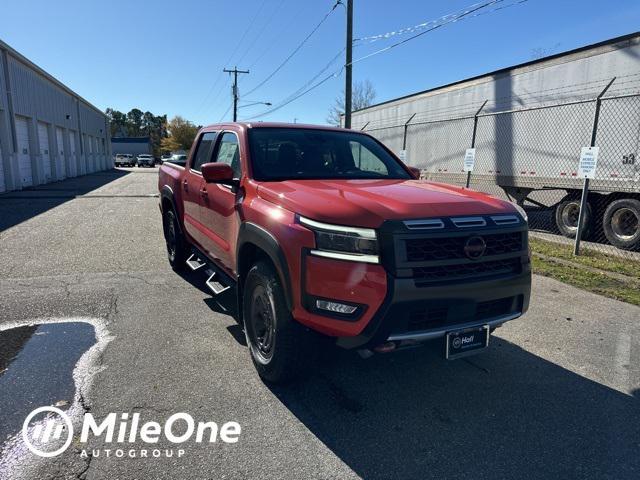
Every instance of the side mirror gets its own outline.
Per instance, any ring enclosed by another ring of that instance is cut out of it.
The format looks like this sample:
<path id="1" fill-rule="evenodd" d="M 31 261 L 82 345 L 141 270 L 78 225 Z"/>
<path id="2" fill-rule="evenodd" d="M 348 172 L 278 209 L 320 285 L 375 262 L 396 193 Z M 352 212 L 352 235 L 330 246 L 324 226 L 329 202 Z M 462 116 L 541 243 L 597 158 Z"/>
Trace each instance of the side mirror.
<path id="1" fill-rule="evenodd" d="M 234 175 L 233 169 L 228 164 L 220 163 L 206 163 L 201 166 L 201 172 L 204 179 L 207 183 L 220 183 L 229 184 L 233 183 Z"/>
<path id="2" fill-rule="evenodd" d="M 421 175 L 421 169 L 414 167 L 409 166 L 407 167 L 414 179 L 420 179 Z"/>

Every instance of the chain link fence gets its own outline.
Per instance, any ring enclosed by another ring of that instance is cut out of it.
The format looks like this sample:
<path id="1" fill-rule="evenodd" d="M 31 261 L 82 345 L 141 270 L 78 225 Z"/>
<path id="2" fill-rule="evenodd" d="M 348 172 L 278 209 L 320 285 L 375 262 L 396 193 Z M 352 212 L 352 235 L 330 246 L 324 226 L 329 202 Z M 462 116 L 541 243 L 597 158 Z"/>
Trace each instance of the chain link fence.
<path id="1" fill-rule="evenodd" d="M 479 109 L 485 104 L 469 106 L 453 118 L 437 118 L 439 112 L 420 112 L 396 124 L 362 129 L 380 140 L 396 153 L 403 151 L 409 165 L 420 168 L 424 179 L 463 186 L 469 181 L 470 187 L 519 204 L 527 211 L 533 238 L 576 253 L 596 252 L 640 261 L 640 115 L 640 93 L 605 95 L 606 89 L 599 96 L 562 103 L 513 109 Z M 578 167 L 582 148 L 593 145 L 599 148 L 596 176 L 588 182 L 578 176 Z M 468 180 L 463 165 L 466 150 L 475 146 L 475 164 Z M 580 229 L 583 191 L 585 195 L 584 212 Z"/>

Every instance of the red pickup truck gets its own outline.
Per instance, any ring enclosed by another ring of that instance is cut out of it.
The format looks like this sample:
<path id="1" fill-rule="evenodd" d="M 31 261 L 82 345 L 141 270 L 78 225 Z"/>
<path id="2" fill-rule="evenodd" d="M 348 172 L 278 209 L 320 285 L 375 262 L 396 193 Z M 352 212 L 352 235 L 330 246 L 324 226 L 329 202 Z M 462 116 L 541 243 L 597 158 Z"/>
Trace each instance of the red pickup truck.
<path id="1" fill-rule="evenodd" d="M 364 355 L 398 349 L 438 338 L 448 359 L 485 350 L 493 329 L 523 314 L 528 309 L 531 280 L 527 217 L 518 206 L 469 189 L 419 180 L 419 172 L 403 164 L 386 146 L 365 133 L 336 128 L 272 123 L 233 123 L 207 126 L 199 132 L 184 166 L 164 162 L 159 173 L 160 205 L 169 260 L 175 271 L 186 267 L 206 272 L 206 284 L 215 295 L 233 295 L 237 305 L 237 320 L 243 325 L 253 362 L 263 380 L 274 382 L 288 381 L 304 372 L 315 359 L 321 344 L 329 339 L 341 347 L 360 350 Z"/>

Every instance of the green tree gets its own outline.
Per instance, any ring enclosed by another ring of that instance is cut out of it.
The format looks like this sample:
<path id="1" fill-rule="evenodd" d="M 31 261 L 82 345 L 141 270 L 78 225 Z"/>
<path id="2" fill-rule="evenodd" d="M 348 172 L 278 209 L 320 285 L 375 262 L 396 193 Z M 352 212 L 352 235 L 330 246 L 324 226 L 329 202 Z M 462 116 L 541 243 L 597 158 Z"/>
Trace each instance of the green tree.
<path id="1" fill-rule="evenodd" d="M 167 123 L 168 138 L 164 145 L 169 145 L 169 141 L 173 146 L 178 145 L 178 148 L 173 148 L 170 150 L 175 150 L 180 149 L 185 150 L 189 150 L 199 129 L 196 125 L 180 116 L 176 116 Z"/>

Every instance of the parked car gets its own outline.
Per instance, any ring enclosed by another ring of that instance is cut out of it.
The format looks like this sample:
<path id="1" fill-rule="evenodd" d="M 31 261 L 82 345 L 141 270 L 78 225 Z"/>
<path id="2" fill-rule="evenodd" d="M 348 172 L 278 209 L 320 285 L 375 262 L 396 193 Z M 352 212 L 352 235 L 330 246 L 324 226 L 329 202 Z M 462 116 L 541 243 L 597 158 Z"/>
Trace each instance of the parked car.
<path id="1" fill-rule="evenodd" d="M 175 154 L 170 157 L 166 159 L 163 159 L 163 163 L 167 162 L 184 167 L 186 164 L 187 159 L 187 155 L 183 154 Z"/>
<path id="2" fill-rule="evenodd" d="M 119 167 L 117 166 L 131 167 L 135 165 L 135 160 L 132 154 L 116 154 L 114 162 L 114 166 Z"/>
<path id="3" fill-rule="evenodd" d="M 165 161 L 159 172 L 160 203 L 169 262 L 176 271 L 187 267 L 206 272 L 206 285 L 215 295 L 237 305 L 237 319 L 244 329 L 251 356 L 259 375 L 268 382 L 284 382 L 305 373 L 317 358 L 319 346 L 329 340 L 344 348 L 361 350 L 364 355 L 388 352 L 429 340 L 441 342 L 443 354 L 450 359 L 480 352 L 488 346 L 492 330 L 522 315 L 528 308 L 531 284 L 527 218 L 520 206 L 464 188 L 418 180 L 415 169 L 408 168 L 382 143 L 365 133 L 337 128 L 267 123 L 238 123 L 208 126 L 200 130 L 184 167 Z"/>
<path id="4" fill-rule="evenodd" d="M 152 155 L 148 154 L 139 154 L 137 157 L 137 166 L 140 167 L 153 167 L 155 163 L 154 157 Z"/>

